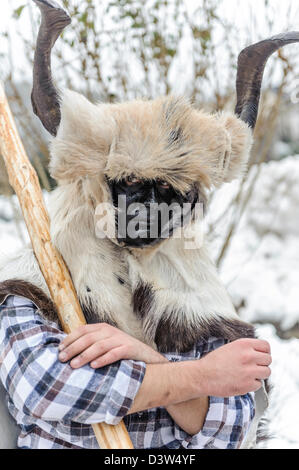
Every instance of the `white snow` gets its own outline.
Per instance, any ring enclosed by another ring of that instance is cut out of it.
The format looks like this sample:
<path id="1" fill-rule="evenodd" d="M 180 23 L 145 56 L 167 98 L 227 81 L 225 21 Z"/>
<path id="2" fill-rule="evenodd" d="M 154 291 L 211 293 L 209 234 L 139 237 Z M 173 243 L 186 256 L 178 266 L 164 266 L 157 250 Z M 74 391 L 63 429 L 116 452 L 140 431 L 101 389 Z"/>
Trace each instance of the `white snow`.
<path id="1" fill-rule="evenodd" d="M 223 280 L 236 305 L 246 304 L 240 310 L 241 317 L 252 322 L 279 322 L 283 329 L 292 328 L 299 320 L 299 205 L 299 156 L 288 158 L 279 162 L 273 162 L 262 165 L 261 171 L 257 179 L 255 166 L 250 173 L 249 181 L 255 180 L 255 187 L 252 198 L 239 222 L 238 229 L 220 271 Z M 238 188 L 238 184 L 226 185 L 216 194 L 209 210 L 211 214 L 218 213 L 229 205 Z M 233 217 L 229 212 L 219 226 L 213 225 L 215 218 L 209 220 L 212 233 L 212 252 L 217 253 Z"/>
<path id="2" fill-rule="evenodd" d="M 221 276 L 235 304 L 244 306 L 238 310 L 244 320 L 261 324 L 257 330 L 260 337 L 270 342 L 273 358 L 271 382 L 273 386 L 267 417 L 269 421 L 269 432 L 273 437 L 265 446 L 270 449 L 284 449 L 299 448 L 299 428 L 298 424 L 299 410 L 299 340 L 295 338 L 287 341 L 279 338 L 273 325 L 277 322 L 282 330 L 288 330 L 299 322 L 299 156 L 287 158 L 281 161 L 264 164 L 257 179 L 257 168 L 252 168 L 249 175 L 248 182 L 256 181 L 253 195 L 242 217 L 236 217 L 239 222 L 238 228 L 220 270 Z M 232 183 L 220 189 L 214 196 L 209 210 L 211 214 L 208 219 L 209 235 L 212 241 L 211 247 L 216 259 L 229 225 L 234 219 L 235 210 L 228 210 L 239 188 L 239 183 Z M 225 217 L 217 224 L 218 215 L 228 209 Z M 250 185 L 245 184 L 245 193 Z"/>
<path id="3" fill-rule="evenodd" d="M 207 220 L 212 251 L 216 258 L 230 223 L 236 218 L 239 222 L 236 235 L 221 267 L 220 274 L 236 305 L 244 305 L 239 310 L 241 318 L 258 324 L 258 335 L 271 343 L 273 359 L 272 370 L 272 382 L 274 386 L 267 415 L 269 422 L 269 430 L 273 438 L 266 444 L 266 448 L 299 448 L 299 428 L 298 424 L 299 410 L 299 339 L 281 340 L 277 335 L 273 323 L 279 324 L 282 329 L 288 329 L 299 323 L 299 156 L 263 165 L 257 178 L 257 168 L 252 168 L 248 181 L 256 181 L 253 196 L 241 219 L 230 206 L 232 201 L 238 190 L 238 183 L 227 184 L 215 193 L 212 199 Z M 22 245 L 13 217 L 13 211 L 10 203 L 4 197 L 0 197 L 0 252 L 6 253 L 13 252 Z M 220 215 L 227 209 L 226 215 L 219 221 Z M 23 226 L 22 233 L 28 239 Z M 245 194 L 248 188 L 246 183 Z"/>
<path id="4" fill-rule="evenodd" d="M 299 373 L 298 369 L 299 359 L 299 340 L 294 338 L 287 341 L 280 340 L 276 335 L 275 328 L 271 325 L 262 326 L 257 329 L 259 336 L 270 342 L 273 361 L 271 381 L 273 388 L 270 397 L 270 405 L 265 416 L 269 423 L 269 433 L 271 438 L 264 447 L 261 443 L 260 448 L 275 449 L 299 449 L 299 432 L 298 428 L 299 406 Z"/>
<path id="5" fill-rule="evenodd" d="M 16 251 L 22 247 L 29 239 L 25 226 L 21 218 L 19 206 L 17 199 L 14 197 L 10 200 L 4 196 L 0 196 L 0 255 L 7 255 Z M 19 222 L 17 226 L 17 224 L 14 219 L 15 210 L 19 218 Z"/>

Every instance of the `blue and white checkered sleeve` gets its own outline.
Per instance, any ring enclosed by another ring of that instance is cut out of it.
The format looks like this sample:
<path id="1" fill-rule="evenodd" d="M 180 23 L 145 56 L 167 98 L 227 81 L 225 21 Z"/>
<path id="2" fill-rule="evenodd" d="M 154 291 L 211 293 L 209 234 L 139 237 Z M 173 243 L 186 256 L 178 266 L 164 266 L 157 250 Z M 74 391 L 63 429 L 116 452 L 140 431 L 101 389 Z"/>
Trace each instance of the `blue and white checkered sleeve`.
<path id="1" fill-rule="evenodd" d="M 94 370 L 88 365 L 76 370 L 58 360 L 58 347 L 65 334 L 58 329 L 56 325 L 45 320 L 37 313 L 36 308 L 30 301 L 20 297 L 10 296 L 0 308 L 0 374 L 1 380 L 16 408 L 28 415 L 50 421 L 57 421 L 66 420 L 88 424 L 103 422 L 114 425 L 119 423 L 124 416 L 129 412 L 144 377 L 146 366 L 143 362 L 125 360 L 100 369 Z"/>

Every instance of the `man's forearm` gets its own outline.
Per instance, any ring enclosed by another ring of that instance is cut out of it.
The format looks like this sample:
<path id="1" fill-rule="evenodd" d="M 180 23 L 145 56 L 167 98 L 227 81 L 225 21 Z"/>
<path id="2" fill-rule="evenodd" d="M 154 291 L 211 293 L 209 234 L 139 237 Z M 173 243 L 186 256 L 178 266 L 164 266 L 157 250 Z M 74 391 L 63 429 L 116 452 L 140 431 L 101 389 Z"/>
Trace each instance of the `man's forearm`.
<path id="1" fill-rule="evenodd" d="M 189 400 L 186 402 L 168 406 L 166 408 L 168 412 L 176 423 L 179 426 L 186 432 L 191 435 L 198 434 L 202 429 L 205 422 L 209 407 L 209 397 L 201 397 L 194 400 Z"/>
<path id="2" fill-rule="evenodd" d="M 196 434 L 201 430 L 208 410 L 208 398 L 201 395 L 198 385 L 196 365 L 195 361 L 188 361 L 184 362 L 172 363 L 167 362 L 159 364 L 148 364 L 145 376 L 129 414 L 157 407 L 165 407 L 176 423 L 184 430 L 190 434 Z"/>
<path id="3" fill-rule="evenodd" d="M 197 434 L 202 429 L 208 410 L 209 404 L 209 400 L 207 396 L 203 396 L 195 399 L 184 399 L 183 397 L 189 396 L 188 387 L 190 388 L 190 382 L 187 381 L 194 372 L 194 366 L 188 373 L 188 369 L 184 370 L 179 365 L 179 372 L 182 376 L 183 381 L 186 380 L 184 387 L 183 385 L 184 390 L 174 399 L 178 399 L 181 401 L 174 404 L 161 404 L 156 406 L 164 406 L 175 422 L 179 426 L 187 433 L 193 435 Z M 151 351 L 150 360 L 152 364 L 171 364 L 166 357 L 155 351 Z M 173 374 L 174 381 L 174 385 L 168 384 L 171 386 L 178 389 L 178 379 L 177 374 L 173 367 L 166 372 Z M 161 377 L 156 383 L 152 382 L 151 378 L 147 376 L 146 380 L 149 380 L 149 388 L 155 388 L 156 384 L 161 382 Z M 167 370 L 161 370 L 163 374 Z M 150 371 L 150 375 L 154 372 Z M 143 393 L 147 393 L 146 389 Z M 144 387 L 147 387 L 146 382 Z M 187 362 L 182 363 L 186 364 Z M 166 382 L 165 385 L 167 387 Z"/>

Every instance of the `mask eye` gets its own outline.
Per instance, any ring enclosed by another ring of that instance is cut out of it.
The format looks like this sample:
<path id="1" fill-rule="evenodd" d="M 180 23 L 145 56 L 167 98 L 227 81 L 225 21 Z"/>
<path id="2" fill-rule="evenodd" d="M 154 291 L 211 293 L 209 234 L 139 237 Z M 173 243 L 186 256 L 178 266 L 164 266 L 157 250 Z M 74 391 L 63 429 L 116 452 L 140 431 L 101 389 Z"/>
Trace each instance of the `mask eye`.
<path id="1" fill-rule="evenodd" d="M 169 183 L 168 183 L 165 181 L 164 180 L 160 180 L 159 182 L 158 180 L 158 184 L 161 188 L 165 189 L 169 189 L 170 187 Z"/>
<path id="2" fill-rule="evenodd" d="M 133 176 L 129 176 L 129 177 L 125 179 L 125 182 L 127 186 L 132 186 L 137 185 L 142 183 L 141 179 L 137 179 L 139 178 Z"/>

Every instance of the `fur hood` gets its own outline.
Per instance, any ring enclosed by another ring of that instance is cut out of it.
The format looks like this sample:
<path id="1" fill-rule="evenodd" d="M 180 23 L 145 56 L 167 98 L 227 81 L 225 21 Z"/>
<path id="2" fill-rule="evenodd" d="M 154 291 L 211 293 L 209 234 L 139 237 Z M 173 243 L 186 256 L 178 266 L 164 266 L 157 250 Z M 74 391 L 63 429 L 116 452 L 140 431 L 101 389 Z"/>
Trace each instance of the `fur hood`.
<path id="1" fill-rule="evenodd" d="M 50 170 L 53 178 L 62 183 L 74 181 L 85 177 L 98 179 L 98 183 L 102 185 L 104 174 L 110 179 L 121 179 L 132 174 L 145 179 L 161 179 L 166 181 L 179 191 L 183 192 L 190 189 L 190 185 L 196 182 L 206 187 L 217 186 L 224 182 L 228 182 L 237 177 L 246 169 L 252 143 L 252 132 L 245 123 L 232 114 L 219 114 L 211 115 L 195 110 L 185 98 L 166 97 L 153 100 L 139 100 L 117 104 L 93 104 L 76 92 L 66 91 L 63 96 L 61 110 L 61 122 L 57 135 L 52 141 Z"/>

